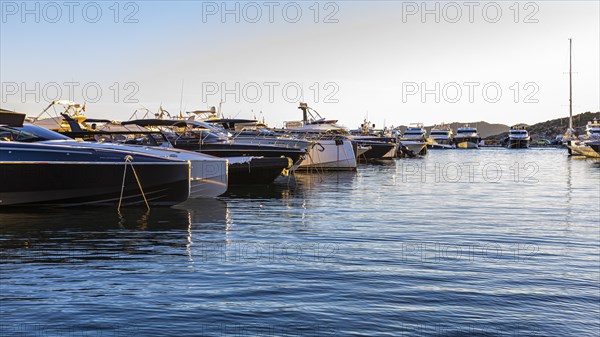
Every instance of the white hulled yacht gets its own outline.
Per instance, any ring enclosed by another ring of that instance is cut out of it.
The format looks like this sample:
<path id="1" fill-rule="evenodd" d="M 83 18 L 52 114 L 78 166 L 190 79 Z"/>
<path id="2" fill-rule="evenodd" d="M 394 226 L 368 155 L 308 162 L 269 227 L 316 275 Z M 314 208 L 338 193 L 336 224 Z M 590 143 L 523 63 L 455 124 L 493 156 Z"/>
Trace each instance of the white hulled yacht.
<path id="1" fill-rule="evenodd" d="M 295 137 L 317 142 L 315 146 L 311 147 L 306 157 L 300 164 L 298 169 L 303 170 L 315 169 L 338 170 L 356 170 L 357 166 L 356 157 L 351 140 L 347 136 L 346 128 L 337 124 L 337 120 L 328 120 L 320 116 L 317 111 L 311 108 L 305 103 L 300 103 L 299 109 L 303 111 L 303 117 L 302 121 L 294 121 L 286 122 L 284 131 Z"/>
<path id="2" fill-rule="evenodd" d="M 426 131 L 422 123 L 412 123 L 405 131 L 401 137 L 400 141 L 405 151 L 408 156 L 427 155 L 427 142 Z"/>
<path id="3" fill-rule="evenodd" d="M 591 121 L 589 121 L 586 125 L 586 130 L 585 128 L 586 134 L 586 138 L 589 140 L 600 140 L 600 120 L 596 119 L 595 119 Z"/>
<path id="4" fill-rule="evenodd" d="M 432 149 L 451 149 L 455 146 L 452 144 L 453 134 L 452 130 L 443 123 L 439 125 L 436 125 L 431 129 L 428 141 L 428 147 Z"/>
<path id="5" fill-rule="evenodd" d="M 530 143 L 531 139 L 524 125 L 514 125 L 509 131 L 508 138 L 506 144 L 506 148 L 528 148 Z"/>
<path id="6" fill-rule="evenodd" d="M 453 139 L 453 143 L 457 148 L 462 149 L 478 149 L 481 138 L 477 132 L 477 128 L 473 127 L 466 126 L 457 129 L 457 132 Z"/>

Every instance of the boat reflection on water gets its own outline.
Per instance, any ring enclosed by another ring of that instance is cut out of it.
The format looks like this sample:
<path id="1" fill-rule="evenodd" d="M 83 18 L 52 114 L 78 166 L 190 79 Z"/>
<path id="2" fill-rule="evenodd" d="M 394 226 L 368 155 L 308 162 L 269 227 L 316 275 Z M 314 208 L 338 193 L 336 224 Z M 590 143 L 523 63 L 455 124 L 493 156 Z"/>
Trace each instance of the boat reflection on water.
<path id="1" fill-rule="evenodd" d="M 357 172 L 345 171 L 325 171 L 317 174 L 313 173 L 307 173 L 297 172 L 294 176 L 294 192 L 299 195 L 304 200 L 303 204 L 305 204 L 307 200 L 326 200 L 331 193 L 337 193 L 346 194 L 353 190 L 356 184 L 358 175 Z"/>
<path id="2" fill-rule="evenodd" d="M 95 207 L 81 208 L 24 210 L 20 209 L 8 210 L 0 214 L 0 260 L 4 263 L 24 263 L 31 262 L 58 263 L 77 260 L 104 260 L 137 258 L 159 253 L 166 248 L 172 247 L 171 251 L 185 254 L 193 233 L 200 233 L 213 236 L 218 240 L 222 240 L 226 237 L 229 220 L 228 206 L 226 202 L 218 199 L 205 199 L 201 200 L 190 200 L 173 208 L 153 208 L 149 210 L 138 207 L 126 207 L 117 212 L 115 208 Z"/>
<path id="3" fill-rule="evenodd" d="M 307 172 L 299 171 L 287 177 L 280 177 L 272 184 L 266 185 L 230 186 L 227 192 L 223 196 L 224 198 L 247 199 L 275 199 L 306 198 L 305 193 L 316 187 L 321 187 L 325 184 L 338 185 L 354 184 L 357 174 L 355 171 L 318 171 Z"/>
<path id="4" fill-rule="evenodd" d="M 90 232 L 112 230 L 132 230 L 151 231 L 185 229 L 189 226 L 218 223 L 225 224 L 227 216 L 227 202 L 217 199 L 203 199 L 195 200 L 191 199 L 174 207 L 158 207 L 147 210 L 142 207 L 123 207 L 119 213 L 115 207 L 48 208 L 32 209 L 17 208 L 4 210 L 0 215 L 0 233 L 4 235 L 12 233 L 34 233 L 42 231 L 81 231 Z"/>
<path id="5" fill-rule="evenodd" d="M 215 230 L 224 230 L 226 225 L 230 222 L 228 206 L 227 202 L 219 199 L 188 199 L 186 202 L 172 207 L 169 212 L 174 212 L 179 211 L 187 214 L 189 218 L 188 222 L 193 229 L 202 229 L 206 227 L 214 227 Z"/>

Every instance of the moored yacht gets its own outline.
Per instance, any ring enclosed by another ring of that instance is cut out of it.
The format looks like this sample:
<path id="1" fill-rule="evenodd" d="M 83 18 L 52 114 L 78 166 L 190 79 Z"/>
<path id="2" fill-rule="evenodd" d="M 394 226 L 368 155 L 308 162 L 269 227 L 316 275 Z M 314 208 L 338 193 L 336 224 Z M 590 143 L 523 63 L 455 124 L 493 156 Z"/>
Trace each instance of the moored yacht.
<path id="1" fill-rule="evenodd" d="M 582 156 L 590 158 L 600 158 L 600 141 L 578 141 L 572 140 L 565 144 L 569 150 L 569 154 L 575 156 Z"/>
<path id="2" fill-rule="evenodd" d="M 0 190 L 0 206 L 31 205 L 59 205 L 63 206 L 116 204 L 131 205 L 144 205 L 145 201 L 150 205 L 173 205 L 186 201 L 190 193 L 190 165 L 187 161 L 164 158 L 130 151 L 126 149 L 120 150 L 83 148 L 45 143 L 29 143 L 0 141 L 0 175 L 2 179 Z"/>
<path id="3" fill-rule="evenodd" d="M 302 121 L 296 121 L 286 122 L 284 132 L 298 138 L 316 142 L 317 144 L 310 149 L 306 157 L 300 164 L 298 169 L 305 170 L 317 169 L 326 170 L 356 170 L 357 163 L 355 154 L 351 140 L 347 136 L 346 128 L 337 125 L 337 120 L 327 120 L 323 118 L 313 109 L 308 107 L 307 103 L 300 103 L 299 109 L 303 111 L 303 117 Z"/>
<path id="4" fill-rule="evenodd" d="M 434 126 L 431 130 L 428 141 L 428 147 L 432 149 L 451 149 L 455 147 L 452 143 L 453 132 L 452 132 L 451 128 L 442 123 L 442 124 Z"/>
<path id="5" fill-rule="evenodd" d="M 457 132 L 453 139 L 453 143 L 457 149 L 478 149 L 481 138 L 477 132 L 477 128 L 473 127 L 466 126 L 457 129 Z"/>
<path id="6" fill-rule="evenodd" d="M 508 137 L 506 141 L 506 147 L 510 149 L 515 148 L 528 148 L 530 143 L 531 139 L 524 125 L 515 125 L 509 130 Z"/>
<path id="7" fill-rule="evenodd" d="M 370 123 L 365 118 L 365 120 L 359 129 L 350 131 L 350 138 L 354 147 L 354 150 L 358 161 L 368 161 L 377 160 L 392 159 L 397 157 L 398 142 L 396 137 L 390 137 L 385 135 L 383 130 L 375 130 L 375 125 Z"/>
<path id="8" fill-rule="evenodd" d="M 210 125 L 204 122 L 189 120 L 144 119 L 122 122 L 121 125 L 135 125 L 145 127 L 151 130 L 160 130 L 164 133 L 175 148 L 199 152 L 218 157 L 237 157 L 241 156 L 270 157 L 285 157 L 290 158 L 294 162 L 301 160 L 305 154 L 305 150 L 300 148 L 285 147 L 266 144 L 253 144 L 237 143 L 229 139 L 228 135 L 220 132 Z"/>
<path id="9" fill-rule="evenodd" d="M 586 133 L 586 138 L 589 140 L 595 141 L 596 140 L 600 140 L 600 120 L 596 119 L 591 120 L 593 121 L 588 121 L 588 122 L 585 129 Z"/>
<path id="10" fill-rule="evenodd" d="M 422 123 L 414 123 L 410 124 L 401 137 L 400 142 L 402 146 L 403 151 L 405 155 L 411 157 L 418 156 L 422 156 L 427 154 L 427 146 L 426 131 Z"/>
<path id="11" fill-rule="evenodd" d="M 174 149 L 161 133 L 138 132 L 131 136 L 124 132 L 107 132 L 103 131 L 93 132 L 82 131 L 78 132 L 64 132 L 69 135 L 85 141 L 77 141 L 58 133 L 30 124 L 24 124 L 19 126 L 2 126 L 4 133 L 11 136 L 13 141 L 20 141 L 35 142 L 69 146 L 73 148 L 90 148 L 102 150 L 109 150 L 139 152 L 169 159 L 186 161 L 190 163 L 190 198 L 209 198 L 219 196 L 226 191 L 228 183 L 228 160 L 188 151 Z"/>
<path id="12" fill-rule="evenodd" d="M 270 184 L 286 169 L 292 166 L 291 159 L 284 157 L 264 157 L 246 156 L 214 157 L 200 152 L 196 152 L 173 148 L 172 144 L 169 140 L 162 132 L 156 131 L 150 131 L 142 128 L 143 132 L 136 129 L 128 131 L 103 131 L 91 132 L 87 131 L 77 132 L 65 132 L 64 134 L 75 138 L 100 142 L 105 144 L 112 143 L 141 145 L 145 146 L 151 151 L 158 151 L 162 152 L 167 151 L 181 155 L 190 156 L 198 160 L 198 157 L 210 158 L 214 161 L 221 161 L 228 164 L 223 168 L 215 169 L 203 169 L 204 174 L 207 174 L 227 171 L 226 180 L 218 186 L 220 191 L 216 196 L 224 193 L 227 185 L 254 184 Z M 199 190 L 206 194 L 202 189 L 193 188 L 193 192 Z M 196 194 L 192 193 L 192 197 Z"/>
<path id="13" fill-rule="evenodd" d="M 267 184 L 273 182 L 285 170 L 292 168 L 294 161 L 299 161 L 305 154 L 304 150 L 296 148 L 286 148 L 268 145 L 234 144 L 227 136 L 212 128 L 212 126 L 202 122 L 190 120 L 145 119 L 124 122 L 120 124 L 127 127 L 132 126 L 145 127 L 162 131 L 161 135 L 166 135 L 164 143 L 171 145 L 177 150 L 188 153 L 192 152 L 198 155 L 206 155 L 212 158 L 218 157 L 222 160 L 227 160 L 228 166 L 228 184 Z"/>
<path id="14" fill-rule="evenodd" d="M 364 135 L 354 135 L 350 137 L 355 150 L 357 159 L 360 161 L 365 161 L 378 160 L 391 159 L 396 157 L 397 145 L 394 138 Z M 367 149 L 363 153 L 362 149 Z"/>
<path id="15" fill-rule="evenodd" d="M 171 115 L 161 107 L 159 113 L 155 114 L 156 119 L 144 119 L 118 123 L 107 120 L 90 119 L 82 115 L 80 105 L 73 103 L 65 105 L 65 110 L 60 113 L 61 119 L 60 132 L 74 138 L 95 142 L 127 144 L 151 146 L 153 151 L 164 151 L 154 148 L 158 146 L 179 152 L 180 155 L 210 158 L 214 160 L 222 161 L 226 167 L 218 172 L 228 172 L 224 177 L 225 181 L 218 184 L 212 189 L 197 188 L 198 181 L 212 182 L 218 180 L 216 176 L 209 179 L 194 179 L 192 196 L 215 193 L 214 190 L 223 190 L 218 195 L 222 194 L 229 184 L 261 184 L 272 183 L 284 170 L 292 168 L 288 155 L 297 162 L 304 153 L 302 149 L 294 148 L 286 150 L 279 146 L 234 144 L 227 133 L 206 123 L 182 119 L 167 120 L 163 117 Z M 204 170 L 204 175 L 214 173 L 215 170 Z M 48 106 L 59 105 L 57 100 Z M 177 150 L 173 149 L 172 142 L 177 144 Z M 45 123 L 44 127 L 52 126 L 52 123 Z M 47 113 L 48 107 L 40 115 Z"/>
<path id="16" fill-rule="evenodd" d="M 161 157 L 130 146 L 117 149 L 88 147 L 84 145 L 72 146 L 76 142 L 64 136 L 45 129 L 39 128 L 40 133 L 45 132 L 57 142 L 45 141 L 41 136 L 23 128 L 23 123 L 3 122 L 0 115 L 0 206 L 43 205 L 57 205 L 64 206 L 109 204 L 128 205 L 175 205 L 188 199 L 190 192 L 190 161 Z"/>
<path id="17" fill-rule="evenodd" d="M 316 145 L 317 142 L 300 139 L 276 132 L 270 129 L 263 123 L 259 123 L 255 120 L 237 119 L 224 119 L 208 119 L 203 121 L 212 125 L 221 125 L 221 131 L 229 134 L 233 143 L 240 144 L 263 145 L 270 145 L 287 148 L 300 149 L 306 152 L 313 146 Z M 238 125 L 244 125 L 240 128 Z"/>
<path id="18" fill-rule="evenodd" d="M 594 141 L 589 141 L 585 144 L 594 150 L 596 154 L 595 157 L 600 158 L 600 140 L 592 140 Z"/>
<path id="19" fill-rule="evenodd" d="M 568 150 L 570 155 L 583 156 L 590 158 L 600 158 L 600 121 L 595 119 L 588 122 L 586 126 L 586 133 L 583 139 L 577 140 L 571 140 L 566 143 Z"/>

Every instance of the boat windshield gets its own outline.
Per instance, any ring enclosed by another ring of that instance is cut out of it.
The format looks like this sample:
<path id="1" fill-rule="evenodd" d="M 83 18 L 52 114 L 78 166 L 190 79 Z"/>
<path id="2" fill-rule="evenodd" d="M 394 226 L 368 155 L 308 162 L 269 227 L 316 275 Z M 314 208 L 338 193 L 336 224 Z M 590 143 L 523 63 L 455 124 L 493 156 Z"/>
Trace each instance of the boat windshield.
<path id="1" fill-rule="evenodd" d="M 71 138 L 65 136 L 60 134 L 53 131 L 48 130 L 38 126 L 30 125 L 25 125 L 21 127 L 0 126 L 0 140 L 13 141 L 26 142 L 30 142 L 52 140 L 71 140 Z"/>
<path id="2" fill-rule="evenodd" d="M 218 142 L 225 141 L 228 139 L 205 129 L 195 129 L 189 130 L 189 129 L 179 133 L 172 132 L 174 133 L 164 133 L 169 137 L 176 140 L 185 139 L 191 140 L 194 139 L 200 139 L 204 142 Z"/>

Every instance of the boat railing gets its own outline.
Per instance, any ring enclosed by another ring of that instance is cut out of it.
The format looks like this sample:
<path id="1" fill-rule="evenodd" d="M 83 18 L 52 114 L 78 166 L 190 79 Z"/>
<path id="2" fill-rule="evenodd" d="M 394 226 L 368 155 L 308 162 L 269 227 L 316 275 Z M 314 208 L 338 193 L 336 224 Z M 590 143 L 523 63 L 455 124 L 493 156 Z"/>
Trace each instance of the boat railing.
<path id="1" fill-rule="evenodd" d="M 288 136 L 297 138 L 302 139 L 333 139 L 348 138 L 345 134 L 333 131 L 323 131 L 301 130 L 295 130 L 283 129 L 279 131 Z"/>
<path id="2" fill-rule="evenodd" d="M 296 137 L 289 137 L 288 135 L 270 134 L 266 134 L 262 133 L 253 135 L 244 134 L 241 132 L 237 132 L 230 137 L 232 141 L 239 139 L 243 139 L 253 144 L 258 145 L 262 144 L 266 141 L 268 141 L 268 144 L 282 147 L 291 148 L 303 148 L 302 143 L 307 141 Z"/>

